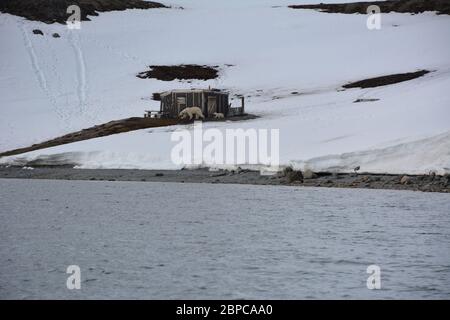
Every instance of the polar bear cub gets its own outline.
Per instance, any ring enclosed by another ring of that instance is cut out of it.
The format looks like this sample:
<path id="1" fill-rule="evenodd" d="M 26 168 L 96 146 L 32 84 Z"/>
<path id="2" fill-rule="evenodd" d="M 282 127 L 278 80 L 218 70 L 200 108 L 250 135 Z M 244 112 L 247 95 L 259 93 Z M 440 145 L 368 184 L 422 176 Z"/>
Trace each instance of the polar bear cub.
<path id="1" fill-rule="evenodd" d="M 198 107 L 190 107 L 183 109 L 179 114 L 180 119 L 184 119 L 189 116 L 189 120 L 193 120 L 192 119 L 195 115 L 195 119 L 199 119 L 199 118 L 203 119 L 205 118 L 200 108 Z"/>
<path id="2" fill-rule="evenodd" d="M 224 118 L 224 114 L 222 113 L 213 113 L 214 119 L 222 119 Z"/>

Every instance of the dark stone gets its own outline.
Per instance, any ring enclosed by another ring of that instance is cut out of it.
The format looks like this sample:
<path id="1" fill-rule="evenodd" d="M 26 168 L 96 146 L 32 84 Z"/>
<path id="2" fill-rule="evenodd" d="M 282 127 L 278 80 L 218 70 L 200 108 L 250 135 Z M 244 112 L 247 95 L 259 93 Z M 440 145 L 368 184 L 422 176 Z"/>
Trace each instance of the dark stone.
<path id="1" fill-rule="evenodd" d="M 405 176 L 402 177 L 400 181 L 400 183 L 406 185 L 404 184 L 409 184 L 411 183 L 411 179 L 410 177 L 405 175 Z"/>
<path id="2" fill-rule="evenodd" d="M 152 94 L 152 100 L 157 101 L 161 101 L 161 98 L 160 93 L 156 92 Z"/>
<path id="3" fill-rule="evenodd" d="M 415 14 L 427 11 L 434 11 L 440 14 L 450 14 L 450 1 L 446 0 L 430 1 L 432 0 L 386 0 L 388 1 L 361 2 L 329 4 L 319 3 L 321 4 L 301 5 L 290 5 L 289 8 L 296 9 L 309 9 L 320 10 L 320 12 L 331 13 L 353 14 L 354 13 L 367 14 L 367 8 L 371 5 L 377 5 L 383 13 L 394 12 Z"/>
<path id="4" fill-rule="evenodd" d="M 296 182 L 303 182 L 303 176 L 302 172 L 298 170 L 299 171 L 294 170 L 289 172 L 288 172 L 286 176 L 287 180 L 289 183 Z"/>
<path id="5" fill-rule="evenodd" d="M 34 29 L 32 32 L 34 33 L 32 34 L 41 35 L 43 36 L 44 35 L 42 31 L 38 29 Z"/>
<path id="6" fill-rule="evenodd" d="M 284 168 L 282 172 L 282 176 L 286 177 L 289 173 L 293 172 L 293 168 L 291 167 L 287 167 L 285 168 Z"/>
<path id="7" fill-rule="evenodd" d="M 60 38 L 60 35 L 57 33 L 53 33 L 52 37 L 53 36 L 55 38 Z"/>

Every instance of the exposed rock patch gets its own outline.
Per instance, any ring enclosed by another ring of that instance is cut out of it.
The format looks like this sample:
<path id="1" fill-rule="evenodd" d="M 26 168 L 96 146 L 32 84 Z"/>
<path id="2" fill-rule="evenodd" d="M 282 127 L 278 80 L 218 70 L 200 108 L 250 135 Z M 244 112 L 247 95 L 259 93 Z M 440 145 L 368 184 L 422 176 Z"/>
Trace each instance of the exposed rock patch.
<path id="1" fill-rule="evenodd" d="M 122 119 L 112 121 L 71 133 L 49 140 L 26 147 L 7 151 L 0 153 L 0 157 L 15 155 L 32 151 L 80 141 L 131 131 L 143 129 L 147 128 L 167 126 L 179 124 L 189 124 L 194 122 L 194 119 L 190 120 L 182 120 L 175 118 L 163 118 L 134 117 L 130 118 Z M 242 121 L 255 119 L 259 117 L 252 114 L 242 114 L 244 115 L 234 116 L 226 118 L 227 121 Z M 207 121 L 218 121 L 220 120 L 208 119 Z"/>
<path id="2" fill-rule="evenodd" d="M 152 94 L 152 100 L 157 101 L 161 101 L 161 97 L 159 92 L 156 92 Z"/>
<path id="3" fill-rule="evenodd" d="M 32 32 L 34 33 L 32 34 L 41 35 L 43 36 L 44 35 L 42 31 L 38 29 L 34 29 Z"/>
<path id="4" fill-rule="evenodd" d="M 42 149 L 64 144 L 100 137 L 136 130 L 154 127 L 173 125 L 178 123 L 178 119 L 161 119 L 145 118 L 133 117 L 133 118 L 111 121 L 107 123 L 99 125 L 69 134 L 50 140 L 27 147 L 0 153 L 0 157 L 14 155 L 36 150 Z"/>
<path id="5" fill-rule="evenodd" d="M 81 8 L 81 21 L 89 21 L 88 16 L 98 16 L 98 12 L 102 12 L 132 9 L 134 9 L 168 8 L 164 5 L 157 2 L 151 2 L 140 0 L 0 0 L 0 12 L 7 13 L 23 17 L 29 20 L 38 21 L 51 24 L 55 22 L 65 24 L 68 18 L 71 14 L 67 14 L 67 8 L 72 5 L 77 5 Z"/>
<path id="6" fill-rule="evenodd" d="M 149 66 L 150 70 L 142 72 L 136 76 L 142 79 L 152 78 L 164 81 L 183 80 L 190 80 L 194 79 L 199 80 L 205 80 L 214 79 L 218 77 L 218 66 L 209 66 L 201 65 L 188 64 L 184 65 L 175 65 L 169 66 L 159 65 L 155 65 Z"/>
<path id="7" fill-rule="evenodd" d="M 298 182 L 303 183 L 303 175 L 301 171 L 299 170 L 294 170 L 290 167 L 288 167 L 283 170 L 283 176 L 286 177 L 287 182 L 289 183 Z"/>
<path id="8" fill-rule="evenodd" d="M 383 86 L 397 83 L 412 80 L 428 74 L 431 71 L 425 70 L 419 70 L 421 71 L 407 73 L 395 74 L 377 77 L 367 79 L 355 82 L 349 83 L 343 86 L 343 88 L 369 88 Z M 360 101 L 354 101 L 357 102 L 362 102 Z"/>
<path id="9" fill-rule="evenodd" d="M 261 175 L 259 171 L 243 170 L 228 171 L 220 170 L 212 174 L 208 169 L 182 170 L 147 170 L 103 169 L 73 169 L 72 167 L 77 164 L 68 162 L 72 157 L 63 154 L 61 155 L 42 156 L 32 161 L 23 161 L 20 166 L 0 167 L 0 178 L 53 179 L 76 180 L 106 180 L 127 181 L 147 181 L 193 183 L 221 183 L 267 185 L 281 185 L 311 187 L 363 188 L 370 189 L 386 189 L 431 192 L 450 192 L 450 187 L 448 183 L 448 176 L 414 175 L 408 175 L 410 182 L 403 184 L 399 182 L 404 175 L 380 174 L 374 174 L 366 173 L 359 175 L 352 173 L 315 172 L 317 178 L 311 179 L 289 181 L 283 172 L 274 176 Z M 34 167 L 34 170 L 23 170 L 23 167 Z M 291 174 L 296 171 L 291 169 L 284 173 Z"/>
<path id="10" fill-rule="evenodd" d="M 367 8 L 371 5 L 375 5 L 379 6 L 382 13 L 394 12 L 405 13 L 414 13 L 412 14 L 422 13 L 426 11 L 433 11 L 439 14 L 450 14 L 450 0 L 390 0 L 386 1 L 362 2 L 349 3 L 327 4 L 322 3 L 318 4 L 302 5 L 290 5 L 289 8 L 296 9 L 312 9 L 327 13 L 333 13 L 352 14 L 356 13 L 365 14 L 367 13 Z"/>

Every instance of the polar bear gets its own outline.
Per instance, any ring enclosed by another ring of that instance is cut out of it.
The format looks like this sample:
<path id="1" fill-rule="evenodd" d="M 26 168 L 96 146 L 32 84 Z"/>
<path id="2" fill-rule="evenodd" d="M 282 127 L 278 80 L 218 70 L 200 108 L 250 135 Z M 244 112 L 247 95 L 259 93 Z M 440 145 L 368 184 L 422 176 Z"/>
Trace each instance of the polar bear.
<path id="1" fill-rule="evenodd" d="M 199 118 L 203 119 L 205 118 L 200 108 L 198 107 L 190 107 L 183 109 L 179 114 L 179 118 L 182 119 L 186 119 L 184 118 L 189 117 L 189 120 L 193 120 L 192 119 L 195 115 L 195 119 L 199 119 Z"/>
<path id="2" fill-rule="evenodd" d="M 224 114 L 222 113 L 213 113 L 214 119 L 222 119 L 224 118 Z"/>

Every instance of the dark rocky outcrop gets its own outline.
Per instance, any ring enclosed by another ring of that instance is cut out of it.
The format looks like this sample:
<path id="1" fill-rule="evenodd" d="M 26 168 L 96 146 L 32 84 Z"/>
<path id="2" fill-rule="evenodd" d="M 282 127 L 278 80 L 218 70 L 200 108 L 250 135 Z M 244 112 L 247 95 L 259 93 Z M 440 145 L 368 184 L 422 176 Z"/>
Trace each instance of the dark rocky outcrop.
<path id="1" fill-rule="evenodd" d="M 67 13 L 67 8 L 72 5 L 78 5 L 81 10 L 81 21 L 89 21 L 88 16 L 97 16 L 99 12 L 116 11 L 120 11 L 128 9 L 138 9 L 167 8 L 162 3 L 139 0 L 0 0 L 0 12 L 7 13 L 23 17 L 29 20 L 45 22 L 46 23 L 58 23 L 65 24 L 70 14 Z"/>
<path id="2" fill-rule="evenodd" d="M 381 99 L 373 98 L 359 98 L 354 101 L 352 102 L 354 103 L 369 102 L 373 102 L 378 101 Z"/>
<path id="3" fill-rule="evenodd" d="M 147 128 L 174 125 L 178 123 L 178 119 L 162 119 L 144 118 L 135 117 L 112 121 L 79 131 L 67 134 L 63 136 L 27 147 L 8 151 L 0 153 L 0 157 L 14 155 L 64 144 L 100 137 Z"/>
<path id="4" fill-rule="evenodd" d="M 153 65 L 149 66 L 150 70 L 139 73 L 136 77 L 143 79 L 149 78 L 153 78 L 164 81 L 183 80 L 192 80 L 190 79 L 205 80 L 214 79 L 218 77 L 218 66 L 206 66 L 190 64 L 184 65 L 174 65 L 170 66 L 160 65 Z"/>
<path id="5" fill-rule="evenodd" d="M 295 170 L 291 167 L 287 167 L 283 170 L 282 174 L 286 179 L 287 182 L 290 183 L 298 182 L 303 183 L 303 175 L 301 171 L 299 170 Z"/>
<path id="6" fill-rule="evenodd" d="M 402 184 L 400 182 L 404 175 L 384 174 L 374 174 L 366 173 L 359 175 L 348 173 L 315 172 L 316 178 L 301 181 L 299 171 L 295 171 L 291 168 L 273 176 L 261 175 L 259 171 L 245 170 L 238 170 L 232 171 L 220 170 L 213 173 L 206 168 L 191 170 L 159 170 L 93 169 L 85 170 L 72 168 L 77 164 L 75 155 L 57 154 L 55 155 L 43 155 L 31 161 L 24 159 L 11 166 L 0 166 L 0 178 L 53 179 L 80 180 L 106 180 L 127 181 L 147 181 L 193 183 L 221 183 L 267 185 L 280 185 L 310 187 L 384 189 L 450 193 L 450 187 L 448 183 L 448 175 L 407 175 L 408 183 Z M 35 168 L 33 170 L 22 170 L 23 166 Z M 288 180 L 285 174 L 294 177 L 293 181 Z"/>
<path id="7" fill-rule="evenodd" d="M 431 71 L 425 70 L 421 70 L 415 72 L 396 74 L 389 75 L 371 78 L 355 82 L 349 83 L 343 86 L 343 88 L 369 88 L 387 85 L 393 84 L 406 81 L 412 80 L 425 75 Z M 354 102 L 360 102 L 359 100 Z"/>
<path id="8" fill-rule="evenodd" d="M 42 31 L 38 29 L 34 29 L 32 32 L 34 33 L 32 34 L 41 35 L 43 36 L 44 35 Z"/>
<path id="9" fill-rule="evenodd" d="M 411 13 L 415 14 L 427 11 L 433 11 L 439 14 L 450 14 L 450 0 L 390 0 L 388 1 L 360 2 L 350 3 L 326 4 L 322 3 L 318 4 L 302 5 L 290 5 L 289 8 L 296 9 L 312 9 L 327 13 L 333 13 L 352 14 L 356 13 L 363 14 L 367 14 L 367 8 L 371 5 L 375 5 L 379 6 L 382 13 L 394 12 L 405 13 Z"/>

